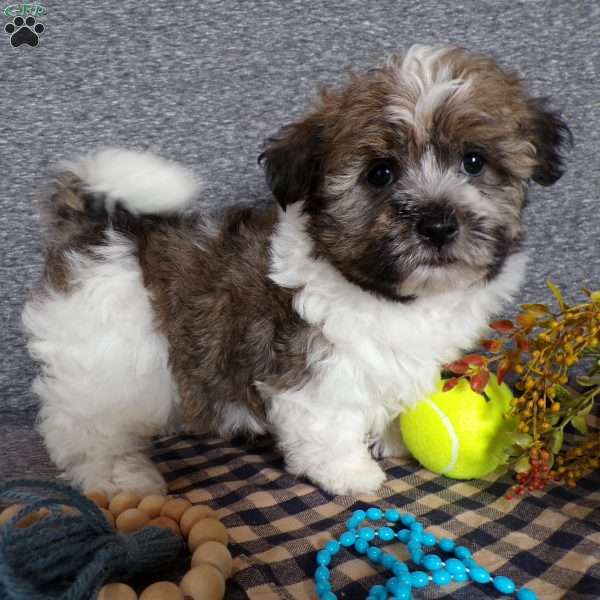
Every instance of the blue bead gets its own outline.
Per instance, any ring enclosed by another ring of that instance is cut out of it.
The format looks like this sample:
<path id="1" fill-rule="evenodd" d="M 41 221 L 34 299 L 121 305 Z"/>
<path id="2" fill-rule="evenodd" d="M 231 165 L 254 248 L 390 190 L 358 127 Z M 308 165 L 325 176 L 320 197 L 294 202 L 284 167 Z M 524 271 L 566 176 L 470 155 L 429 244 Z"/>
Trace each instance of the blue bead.
<path id="1" fill-rule="evenodd" d="M 316 560 L 317 564 L 324 566 L 326 566 L 330 564 L 332 558 L 330 553 L 326 550 L 322 550 L 317 553 Z"/>
<path id="2" fill-rule="evenodd" d="M 333 593 L 334 592 L 328 591 L 320 597 L 321 599 L 322 600 L 337 600 L 337 596 Z"/>
<path id="3" fill-rule="evenodd" d="M 422 542 L 424 546 L 428 547 L 432 547 L 436 545 L 436 536 L 430 533 L 423 533 L 422 538 Z"/>
<path id="4" fill-rule="evenodd" d="M 469 549 L 463 546 L 459 546 L 454 549 L 454 554 L 457 558 L 463 560 L 461 559 L 469 558 L 471 557 L 471 553 Z"/>
<path id="5" fill-rule="evenodd" d="M 329 542 L 328 542 L 325 547 L 324 549 L 328 551 L 332 556 L 338 553 L 340 549 L 340 543 L 337 541 L 333 540 Z"/>
<path id="6" fill-rule="evenodd" d="M 383 517 L 383 512 L 380 508 L 372 507 L 367 510 L 366 515 L 369 520 L 373 521 L 377 521 L 382 519 Z"/>
<path id="7" fill-rule="evenodd" d="M 466 568 L 471 569 L 471 568 L 479 566 L 475 560 L 471 557 L 472 558 L 466 558 L 461 561 L 464 564 Z"/>
<path id="8" fill-rule="evenodd" d="M 400 519 L 400 513 L 395 509 L 388 509 L 385 514 L 385 519 L 390 522 L 395 523 Z"/>
<path id="9" fill-rule="evenodd" d="M 368 551 L 369 546 L 368 542 L 364 539 L 360 538 L 355 542 L 354 547 L 359 554 L 364 554 Z"/>
<path id="10" fill-rule="evenodd" d="M 401 515 L 401 523 L 407 527 L 410 527 L 412 523 L 416 521 L 415 517 L 413 515 L 409 513 L 405 513 Z"/>
<path id="11" fill-rule="evenodd" d="M 373 586 L 370 590 L 368 594 L 374 597 L 378 600 L 386 600 L 386 599 L 388 595 L 386 589 L 383 585 L 377 585 Z"/>
<path id="12" fill-rule="evenodd" d="M 433 582 L 437 585 L 442 586 L 449 584 L 452 580 L 451 574 L 445 569 L 440 569 L 433 572 L 432 575 Z"/>
<path id="13" fill-rule="evenodd" d="M 412 573 L 408 572 L 402 574 L 398 576 L 398 578 L 403 585 L 412 586 L 412 579 L 411 574 Z"/>
<path id="14" fill-rule="evenodd" d="M 429 583 L 429 575 L 422 571 L 413 571 L 411 575 L 412 586 L 416 588 L 422 588 L 426 587 Z"/>
<path id="15" fill-rule="evenodd" d="M 448 538 L 443 538 L 439 540 L 438 545 L 441 550 L 448 553 L 453 551 L 453 550 L 455 546 L 455 542 L 452 540 Z"/>
<path id="16" fill-rule="evenodd" d="M 352 513 L 352 518 L 356 519 L 359 523 L 365 520 L 366 516 L 366 512 L 362 509 L 358 509 Z"/>
<path id="17" fill-rule="evenodd" d="M 386 588 L 393 594 L 394 594 L 397 588 L 401 585 L 401 581 L 397 578 L 395 577 L 391 577 L 386 583 Z"/>
<path id="18" fill-rule="evenodd" d="M 454 574 L 453 573 L 452 577 L 454 581 L 458 583 L 465 582 L 469 580 L 468 574 L 465 572 L 458 572 Z"/>
<path id="19" fill-rule="evenodd" d="M 422 560 L 424 556 L 423 552 L 419 551 L 411 554 L 411 559 L 414 564 L 419 565 L 420 565 Z"/>
<path id="20" fill-rule="evenodd" d="M 477 583 L 484 584 L 489 582 L 491 578 L 489 572 L 484 568 L 480 566 L 476 565 L 472 567 L 471 566 L 469 574 L 470 578 Z"/>
<path id="21" fill-rule="evenodd" d="M 315 577 L 314 577 L 316 582 L 325 581 L 329 581 L 330 579 L 330 571 L 327 567 L 323 566 L 319 566 L 316 570 L 315 573 Z"/>
<path id="22" fill-rule="evenodd" d="M 330 591 L 331 591 L 331 585 L 329 581 L 320 581 L 315 585 L 315 589 L 317 594 L 320 597 L 324 594 Z"/>
<path id="23" fill-rule="evenodd" d="M 373 528 L 369 527 L 363 527 L 363 528 L 359 530 L 359 537 L 364 540 L 368 541 L 372 541 L 374 539 L 375 535 Z"/>
<path id="24" fill-rule="evenodd" d="M 388 553 L 384 552 L 381 561 L 381 563 L 384 568 L 392 570 L 394 566 L 397 561 L 396 557 Z"/>
<path id="25" fill-rule="evenodd" d="M 459 560 L 455 558 L 451 558 L 446 561 L 446 568 L 450 574 L 454 575 L 458 573 L 466 573 L 466 569 L 463 563 Z"/>
<path id="26" fill-rule="evenodd" d="M 356 535 L 354 532 L 348 531 L 342 534 L 339 541 L 341 545 L 345 547 L 349 547 L 353 545 L 356 540 Z"/>
<path id="27" fill-rule="evenodd" d="M 361 522 L 362 521 L 355 519 L 353 516 L 346 521 L 346 526 L 348 530 L 354 530 L 358 528 Z"/>
<path id="28" fill-rule="evenodd" d="M 402 529 L 397 533 L 397 537 L 402 543 L 406 543 L 410 540 L 411 532 L 410 530 L 406 529 Z"/>
<path id="29" fill-rule="evenodd" d="M 419 532 L 411 532 L 410 536 L 410 540 L 419 544 L 419 546 L 422 542 L 422 534 Z"/>
<path id="30" fill-rule="evenodd" d="M 380 548 L 373 546 L 372 546 L 368 548 L 367 552 L 367 556 L 373 563 L 378 564 L 381 560 L 383 552 Z"/>
<path id="31" fill-rule="evenodd" d="M 527 588 L 522 588 L 517 592 L 516 596 L 516 600 L 538 600 L 538 597 L 536 593 L 531 590 Z"/>
<path id="32" fill-rule="evenodd" d="M 512 594 L 515 590 L 515 586 L 514 582 L 510 578 L 502 576 L 496 576 L 493 580 L 493 584 L 496 590 L 503 594 Z"/>
<path id="33" fill-rule="evenodd" d="M 403 562 L 398 560 L 393 566 L 392 570 L 395 576 L 400 577 L 398 576 L 404 575 L 409 573 L 409 570 L 407 565 Z"/>
<path id="34" fill-rule="evenodd" d="M 395 537 L 395 533 L 391 528 L 387 527 L 383 527 L 379 529 L 378 533 L 379 537 L 382 541 L 387 542 L 393 540 Z"/>
<path id="35" fill-rule="evenodd" d="M 407 545 L 407 548 L 410 553 L 421 551 L 421 546 L 420 542 L 411 538 Z"/>
<path id="36" fill-rule="evenodd" d="M 422 533 L 424 529 L 422 524 L 416 521 L 412 523 L 411 523 L 410 527 L 411 531 L 419 533 Z"/>
<path id="37" fill-rule="evenodd" d="M 422 564 L 424 568 L 428 570 L 433 571 L 441 569 L 443 564 L 441 558 L 437 555 L 433 554 L 429 554 L 424 557 Z"/>
<path id="38" fill-rule="evenodd" d="M 404 583 L 402 583 L 397 589 L 394 595 L 394 600 L 411 600 L 412 596 L 411 590 L 411 586 Z"/>

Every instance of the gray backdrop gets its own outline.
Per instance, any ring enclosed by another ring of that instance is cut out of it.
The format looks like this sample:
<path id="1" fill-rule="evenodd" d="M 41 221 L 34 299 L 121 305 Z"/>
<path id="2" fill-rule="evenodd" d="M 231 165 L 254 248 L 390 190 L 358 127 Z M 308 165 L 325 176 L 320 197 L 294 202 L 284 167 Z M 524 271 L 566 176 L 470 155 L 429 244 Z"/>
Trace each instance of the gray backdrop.
<path id="1" fill-rule="evenodd" d="M 262 140 L 283 124 L 299 116 L 320 85 L 341 80 L 347 68 L 361 68 L 415 42 L 450 42 L 495 55 L 502 64 L 522 70 L 536 94 L 551 95 L 571 126 L 575 141 L 565 177 L 551 189 L 533 188 L 527 218 L 532 259 L 522 299 L 536 300 L 548 296 L 544 281 L 549 277 L 570 291 L 584 285 L 600 287 L 599 215 L 600 173 L 600 4 L 596 0 L 573 2 L 556 0 L 452 2 L 343 0 L 314 2 L 287 1 L 137 2 L 45 2 L 49 14 L 39 19 L 46 27 L 38 47 L 11 47 L 7 34 L 0 30 L 1 115 L 0 158 L 2 181 L 0 188 L 0 313 L 2 318 L 0 360 L 0 474 L 42 473 L 45 459 L 31 430 L 35 401 L 28 390 L 34 370 L 26 354 L 18 317 L 28 290 L 38 277 L 42 263 L 40 235 L 31 202 L 46 180 L 49 166 L 56 161 L 99 146 L 114 145 L 152 149 L 187 164 L 207 180 L 206 202 L 254 201 L 267 193 L 256 159 Z"/>

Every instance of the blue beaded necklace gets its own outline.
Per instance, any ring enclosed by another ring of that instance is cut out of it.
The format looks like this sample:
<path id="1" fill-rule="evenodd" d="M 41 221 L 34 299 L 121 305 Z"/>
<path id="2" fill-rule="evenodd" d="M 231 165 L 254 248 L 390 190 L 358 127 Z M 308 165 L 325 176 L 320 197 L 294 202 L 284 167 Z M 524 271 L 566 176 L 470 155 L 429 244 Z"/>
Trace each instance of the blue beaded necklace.
<path id="1" fill-rule="evenodd" d="M 528 588 L 517 589 L 511 578 L 503 576 L 492 577 L 488 571 L 476 563 L 467 547 L 456 545 L 451 539 L 443 538 L 438 541 L 433 534 L 425 532 L 423 526 L 413 515 L 390 509 L 385 512 L 375 506 L 365 510 L 356 510 L 346 523 L 348 529 L 336 540 L 330 541 L 316 555 L 315 588 L 319 600 L 338 600 L 332 589 L 330 566 L 333 558 L 342 547 L 353 548 L 360 555 L 364 555 L 373 563 L 381 566 L 393 574 L 384 585 L 375 585 L 370 589 L 366 600 L 412 600 L 412 590 L 427 587 L 430 582 L 443 586 L 453 582 L 471 581 L 481 584 L 491 583 L 499 593 L 510 595 L 516 592 L 516 600 L 538 600 L 538 596 Z M 406 544 L 412 563 L 424 569 L 411 572 L 406 563 L 371 543 L 375 538 L 387 543 L 397 540 Z M 445 555 L 452 555 L 444 561 L 439 555 L 425 552 L 424 548 L 433 548 L 437 546 Z M 387 524 L 376 529 L 368 526 L 360 527 L 365 521 L 376 523 L 384 520 Z"/>

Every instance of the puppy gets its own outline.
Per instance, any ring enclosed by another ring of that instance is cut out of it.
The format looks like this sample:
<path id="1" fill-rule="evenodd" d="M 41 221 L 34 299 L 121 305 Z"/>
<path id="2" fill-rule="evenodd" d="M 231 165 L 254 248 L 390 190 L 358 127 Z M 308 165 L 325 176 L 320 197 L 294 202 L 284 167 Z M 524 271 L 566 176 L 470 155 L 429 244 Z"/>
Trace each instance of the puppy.
<path id="1" fill-rule="evenodd" d="M 113 490 L 126 487 L 144 493 L 164 491 L 165 481 L 143 452 L 152 436 L 177 430 L 225 435 L 273 433 L 292 474 L 307 477 L 332 494 L 374 492 L 386 478 L 374 458 L 403 453 L 394 418 L 432 389 L 443 365 L 474 344 L 491 316 L 517 291 L 524 274 L 522 213 L 530 180 L 549 186 L 562 175 L 561 146 L 569 134 L 565 123 L 543 100 L 528 97 L 517 74 L 500 69 L 492 59 L 450 47 L 420 45 L 363 74 L 353 76 L 345 88 L 325 90 L 304 119 L 283 129 L 267 146 L 260 159 L 276 201 L 261 208 L 222 211 L 213 215 L 195 215 L 187 209 L 201 192 L 190 174 L 179 166 L 147 154 L 110 149 L 69 164 L 58 178 L 46 207 L 49 235 L 47 265 L 41 288 L 25 307 L 23 316 L 32 356 L 42 364 L 33 388 L 41 401 L 39 427 L 54 462 L 79 487 Z"/>

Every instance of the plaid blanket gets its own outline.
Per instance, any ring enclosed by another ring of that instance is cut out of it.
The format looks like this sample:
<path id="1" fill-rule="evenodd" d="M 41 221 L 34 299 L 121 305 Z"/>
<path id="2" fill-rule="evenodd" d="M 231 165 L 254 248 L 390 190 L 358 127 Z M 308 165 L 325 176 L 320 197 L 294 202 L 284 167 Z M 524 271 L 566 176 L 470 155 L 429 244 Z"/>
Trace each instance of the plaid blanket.
<path id="1" fill-rule="evenodd" d="M 234 568 L 226 596 L 228 600 L 307 600 L 315 598 L 312 580 L 316 551 L 345 529 L 344 523 L 353 510 L 375 504 L 382 508 L 396 507 L 415 514 L 434 535 L 451 537 L 472 550 L 476 560 L 494 574 L 510 576 L 519 587 L 525 585 L 537 592 L 541 600 L 596 600 L 600 598 L 600 474 L 596 473 L 574 489 L 555 487 L 546 492 L 508 501 L 503 496 L 510 485 L 510 478 L 458 482 L 431 474 L 408 459 L 385 460 L 382 464 L 390 478 L 376 496 L 331 496 L 285 472 L 282 459 L 268 440 L 248 445 L 188 437 L 173 437 L 156 442 L 154 457 L 169 483 L 172 492 L 184 494 L 195 503 L 206 503 L 217 509 L 230 534 Z M 336 556 L 332 565 L 332 585 L 339 599 L 362 600 L 371 585 L 386 579 L 367 562 L 346 549 Z M 432 585 L 415 593 L 415 599 L 475 600 L 501 597 L 488 585 L 454 583 L 442 588 Z"/>

